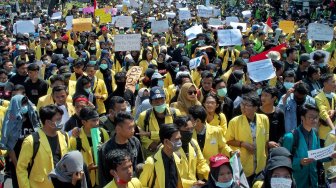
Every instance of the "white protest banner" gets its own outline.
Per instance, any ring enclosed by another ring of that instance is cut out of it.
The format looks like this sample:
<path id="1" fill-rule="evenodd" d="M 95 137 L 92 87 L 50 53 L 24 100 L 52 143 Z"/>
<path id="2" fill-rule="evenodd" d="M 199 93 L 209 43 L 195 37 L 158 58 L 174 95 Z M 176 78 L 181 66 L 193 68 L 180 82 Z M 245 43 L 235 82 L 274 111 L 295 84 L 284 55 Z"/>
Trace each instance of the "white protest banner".
<path id="1" fill-rule="evenodd" d="M 71 30 L 72 28 L 72 24 L 73 16 L 68 16 L 65 18 L 66 22 L 66 30 Z"/>
<path id="2" fill-rule="evenodd" d="M 309 150 L 308 153 L 308 158 L 311 158 L 317 160 L 323 159 L 331 156 L 334 152 L 335 147 L 336 143 L 332 144 L 326 147 L 314 150 Z"/>
<path id="3" fill-rule="evenodd" d="M 168 20 L 161 20 L 159 21 L 155 21 L 151 23 L 151 27 L 152 33 L 156 33 L 167 32 L 169 28 Z"/>
<path id="4" fill-rule="evenodd" d="M 178 9 L 182 8 L 182 4 L 180 3 L 176 3 L 176 8 Z"/>
<path id="5" fill-rule="evenodd" d="M 112 17 L 112 22 L 110 23 L 115 24 L 118 19 L 119 16 L 114 16 L 116 17 Z"/>
<path id="6" fill-rule="evenodd" d="M 246 11 L 242 11 L 243 18 L 251 18 L 252 13 L 251 12 L 250 10 L 244 10 Z"/>
<path id="7" fill-rule="evenodd" d="M 148 17 L 148 21 L 151 22 L 152 22 L 156 21 L 155 17 Z"/>
<path id="8" fill-rule="evenodd" d="M 202 5 L 201 7 L 200 5 L 197 13 L 197 16 L 202 17 L 208 18 L 213 16 L 213 8 L 211 7 L 206 7 Z"/>
<path id="9" fill-rule="evenodd" d="M 216 17 L 221 16 L 221 9 L 215 9 L 217 8 L 213 9 L 213 17 Z"/>
<path id="10" fill-rule="evenodd" d="M 243 43 L 241 42 L 242 36 L 240 30 L 236 29 L 228 29 L 226 30 L 218 30 L 218 34 L 219 46 L 229 46 L 240 45 Z"/>
<path id="11" fill-rule="evenodd" d="M 220 19 L 216 18 L 210 18 L 208 22 L 208 25 L 211 26 L 218 26 L 223 25 L 222 21 Z"/>
<path id="12" fill-rule="evenodd" d="M 115 35 L 114 38 L 115 46 L 115 51 L 140 51 L 141 47 L 140 45 L 141 41 L 141 35 L 139 34 L 122 34 L 120 35 Z"/>
<path id="13" fill-rule="evenodd" d="M 187 8 L 180 8 L 179 11 L 179 20 L 187 20 L 191 18 L 191 13 L 189 9 Z"/>
<path id="14" fill-rule="evenodd" d="M 210 6 L 210 0 L 206 0 L 205 4 L 207 7 Z"/>
<path id="15" fill-rule="evenodd" d="M 192 39 L 196 38 L 196 35 L 202 33 L 202 26 L 200 25 L 196 25 L 186 30 L 185 33 L 188 39 L 188 41 L 192 40 Z"/>
<path id="16" fill-rule="evenodd" d="M 247 68 L 249 75 L 250 79 L 251 79 L 255 82 L 260 82 L 266 80 L 268 80 L 276 76 L 273 65 L 271 59 L 265 59 L 263 60 L 257 61 L 249 63 L 247 63 Z"/>
<path id="17" fill-rule="evenodd" d="M 119 16 L 117 20 L 116 21 L 116 27 L 132 27 L 132 17 L 130 16 Z"/>
<path id="18" fill-rule="evenodd" d="M 204 56 L 201 56 L 190 60 L 189 62 L 189 66 L 190 70 L 195 69 L 199 66 L 203 57 Z"/>
<path id="19" fill-rule="evenodd" d="M 51 19 L 55 19 L 55 20 L 63 18 L 62 17 L 62 12 L 55 12 L 54 14 L 53 12 Z"/>
<path id="20" fill-rule="evenodd" d="M 38 25 L 40 22 L 40 18 L 33 18 L 34 25 Z"/>
<path id="21" fill-rule="evenodd" d="M 238 17 L 234 16 L 230 16 L 232 17 L 226 17 L 225 22 L 226 20 L 226 24 L 230 24 L 230 22 L 239 22 L 239 21 Z"/>
<path id="22" fill-rule="evenodd" d="M 26 33 L 35 33 L 35 26 L 33 20 L 20 20 L 22 21 L 17 21 L 13 26 L 14 32 L 12 33 L 16 34 L 21 33 L 21 34 Z"/>
<path id="23" fill-rule="evenodd" d="M 320 52 L 324 54 L 325 55 L 324 62 L 325 63 L 327 64 L 329 60 L 330 54 L 328 51 L 321 50 L 317 50 L 311 53 L 310 54 L 311 59 L 313 59 L 313 57 L 316 52 Z"/>
<path id="24" fill-rule="evenodd" d="M 314 40 L 329 41 L 333 40 L 333 28 L 328 26 L 328 25 L 316 23 L 310 23 L 308 26 L 308 36 L 307 34 L 308 39 Z"/>
<path id="25" fill-rule="evenodd" d="M 246 32 L 247 28 L 247 24 L 245 23 L 230 22 L 230 24 L 235 30 L 238 26 L 242 26 L 243 27 L 242 32 Z"/>
<path id="26" fill-rule="evenodd" d="M 169 18 L 175 18 L 176 17 L 176 13 L 174 12 L 166 12 L 166 17 Z"/>

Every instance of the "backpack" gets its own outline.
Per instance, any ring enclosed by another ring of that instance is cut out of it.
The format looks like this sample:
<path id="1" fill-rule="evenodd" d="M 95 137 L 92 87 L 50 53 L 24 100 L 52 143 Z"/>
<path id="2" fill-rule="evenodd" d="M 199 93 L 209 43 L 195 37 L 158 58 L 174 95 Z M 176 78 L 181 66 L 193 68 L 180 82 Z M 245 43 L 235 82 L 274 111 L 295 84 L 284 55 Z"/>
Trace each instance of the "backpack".
<path id="1" fill-rule="evenodd" d="M 146 112 L 144 120 L 144 130 L 148 132 L 149 130 L 149 121 L 150 115 L 152 111 L 152 108 L 151 108 L 147 110 L 146 111 Z M 170 109 L 171 114 L 173 117 L 174 120 L 176 117 L 176 112 L 175 108 L 170 107 L 169 109 Z"/>
<path id="2" fill-rule="evenodd" d="M 30 175 L 30 173 L 34 164 L 34 161 L 40 145 L 40 137 L 38 132 L 34 132 L 30 135 L 32 135 L 33 141 L 33 154 L 31 159 L 31 163 L 29 163 L 27 168 L 28 174 L 28 178 Z M 67 145 L 68 143 L 68 134 L 67 136 L 66 132 L 62 131 L 60 132 L 65 136 L 66 140 Z"/>
<path id="3" fill-rule="evenodd" d="M 76 150 L 80 151 L 84 150 L 82 151 L 85 151 L 82 145 L 82 142 L 80 137 L 76 137 Z M 100 133 L 100 139 L 101 137 L 103 144 L 105 141 L 103 133 L 101 126 L 99 129 Z"/>

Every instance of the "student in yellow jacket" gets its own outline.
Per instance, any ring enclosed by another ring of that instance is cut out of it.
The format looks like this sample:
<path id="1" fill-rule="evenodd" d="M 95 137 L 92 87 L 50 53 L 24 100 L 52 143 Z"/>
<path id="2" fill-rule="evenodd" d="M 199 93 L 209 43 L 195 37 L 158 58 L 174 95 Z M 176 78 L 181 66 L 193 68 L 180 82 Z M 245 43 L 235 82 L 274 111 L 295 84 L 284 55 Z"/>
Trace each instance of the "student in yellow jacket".
<path id="1" fill-rule="evenodd" d="M 104 106 L 104 101 L 107 99 L 108 95 L 107 89 L 105 84 L 104 80 L 99 79 L 95 76 L 96 72 L 96 65 L 90 64 L 90 63 L 86 65 L 86 73 L 93 83 L 93 85 L 91 88 L 92 91 L 96 98 L 96 101 L 97 111 L 100 115 L 106 113 L 105 104 Z"/>
<path id="2" fill-rule="evenodd" d="M 63 125 L 59 123 L 62 118 L 63 111 L 55 105 L 49 105 L 40 109 L 40 116 L 43 127 L 34 134 L 38 135 L 39 141 L 39 146 L 34 160 L 32 160 L 33 154 L 34 139 L 32 135 L 28 136 L 24 140 L 18 160 L 16 168 L 16 172 L 18 180 L 19 187 L 32 188 L 52 188 L 54 187 L 51 181 L 49 180 L 48 175 L 54 167 L 58 161 L 54 157 L 53 154 L 57 155 L 58 160 L 64 155 L 68 152 L 68 144 L 67 142 L 68 138 L 67 134 L 59 131 L 63 128 Z M 57 139 L 57 144 L 60 147 L 52 147 L 49 143 L 48 139 Z M 29 176 L 28 166 L 32 166 L 31 169 Z"/>
<path id="3" fill-rule="evenodd" d="M 71 137 L 70 140 L 71 150 L 78 150 L 82 153 L 84 160 L 85 164 L 89 167 L 88 168 L 90 175 L 91 183 L 93 187 L 98 184 L 97 164 L 94 163 L 94 156 L 92 147 L 92 143 L 90 139 L 92 139 L 91 130 L 91 128 L 95 128 L 98 127 L 99 123 L 99 115 L 93 108 L 85 107 L 80 112 L 80 118 L 82 122 L 83 126 L 79 134 L 79 138 Z M 100 139 L 101 144 L 102 143 L 106 142 L 109 138 L 108 134 L 105 129 L 101 128 L 98 130 L 100 131 L 100 135 L 98 135 Z"/>
<path id="4" fill-rule="evenodd" d="M 209 162 L 210 157 L 219 153 L 221 153 L 229 157 L 233 154 L 233 151 L 227 144 L 221 129 L 218 127 L 212 126 L 207 123 L 206 122 L 206 118 L 207 116 L 206 111 L 203 106 L 193 106 L 189 108 L 189 113 L 191 117 L 191 121 L 193 122 L 195 129 L 194 134 L 193 132 L 193 137 L 198 143 L 205 159 Z"/>
<path id="5" fill-rule="evenodd" d="M 130 154 L 128 153 L 124 150 L 116 149 L 117 150 L 112 150 L 105 155 L 105 160 L 107 163 L 107 169 L 109 169 L 110 174 L 113 178 L 114 179 L 103 188 L 118 188 L 122 186 L 126 185 L 127 188 L 142 188 L 142 185 L 138 178 L 133 178 L 133 173 L 132 162 Z"/>
<path id="6" fill-rule="evenodd" d="M 115 75 L 115 71 L 112 69 L 107 68 L 109 67 L 107 60 L 108 59 L 102 58 L 104 59 L 100 59 L 99 66 L 99 70 L 97 70 L 95 75 L 98 79 L 105 80 L 104 78 L 104 74 L 106 71 L 106 73 L 110 72 L 111 80 L 111 84 L 110 82 L 112 89 L 113 92 L 117 87 L 116 82 L 114 77 Z M 107 85 L 107 83 L 104 84 Z M 107 73 L 106 75 L 108 75 Z"/>
<path id="7" fill-rule="evenodd" d="M 153 53 L 149 50 L 145 49 L 143 52 L 142 56 L 142 60 L 139 62 L 139 66 L 142 67 L 142 74 L 143 76 L 148 67 L 148 65 L 153 64 L 157 65 L 157 63 L 155 59 L 153 57 Z"/>
<path id="8" fill-rule="evenodd" d="M 266 156 L 268 144 L 269 136 L 269 121 L 266 115 L 256 113 L 260 103 L 259 95 L 255 94 L 251 94 L 249 95 L 244 95 L 242 101 L 240 105 L 241 107 L 242 115 L 237 116 L 230 121 L 225 137 L 228 144 L 234 149 L 239 149 L 240 151 L 241 162 L 244 167 L 244 171 L 250 184 L 252 184 L 253 179 L 254 175 L 259 173 L 265 168 L 266 162 Z"/>
<path id="9" fill-rule="evenodd" d="M 163 146 L 152 156 L 148 157 L 143 167 L 143 170 L 141 174 L 139 179 L 143 187 L 154 188 L 163 188 L 167 187 L 182 188 L 181 173 L 182 168 L 181 161 L 177 154 L 173 153 L 180 149 L 182 145 L 180 132 L 175 124 L 169 124 L 162 127 L 159 132 L 160 140 Z"/>
<path id="10" fill-rule="evenodd" d="M 325 141 L 325 147 L 326 147 L 335 143 L 336 143 L 336 131 L 335 129 L 331 131 L 330 131 Z M 335 158 L 329 162 L 327 162 L 323 163 L 323 165 L 326 172 L 327 170 L 330 166 L 336 166 L 336 160 Z M 334 151 L 335 153 L 335 148 Z"/>
<path id="11" fill-rule="evenodd" d="M 235 47 L 231 46 L 226 48 L 221 49 L 218 53 L 218 57 L 222 58 L 223 60 L 222 65 L 222 69 L 223 71 L 227 71 L 233 63 L 239 56 L 239 51 L 233 48 Z"/>
<path id="12" fill-rule="evenodd" d="M 161 124 L 159 122 L 166 124 L 173 123 L 174 116 L 179 116 L 180 112 L 176 109 L 170 108 L 165 102 L 165 95 L 164 90 L 160 87 L 155 87 L 151 88 L 150 93 L 150 102 L 153 107 L 141 113 L 138 118 L 137 123 L 141 130 L 146 132 L 148 134 L 141 137 L 141 142 L 144 149 L 149 151 L 149 153 L 155 151 L 160 142 L 159 137 L 159 132 Z"/>
<path id="13" fill-rule="evenodd" d="M 207 162 L 204 158 L 201 150 L 196 140 L 192 138 L 194 127 L 191 120 L 187 115 L 182 117 L 178 117 L 174 120 L 174 124 L 176 124 L 179 128 L 181 136 L 182 146 L 176 153 L 180 157 L 182 166 L 181 173 L 182 183 L 184 188 L 191 188 L 197 184 L 201 184 L 203 179 L 207 179 L 210 169 Z"/>
<path id="14" fill-rule="evenodd" d="M 321 76 L 321 81 L 323 84 L 323 88 L 321 92 L 317 95 L 315 97 L 316 104 L 319 109 L 319 113 L 320 119 L 323 121 L 320 121 L 319 130 L 318 128 L 319 137 L 321 140 L 325 140 L 327 135 L 331 130 L 335 128 L 334 124 L 336 123 L 335 118 L 336 118 L 335 109 L 336 95 L 332 92 L 335 92 L 336 88 L 336 79 L 334 75 L 332 74 L 325 74 Z M 325 143 L 321 143 L 322 145 Z"/>

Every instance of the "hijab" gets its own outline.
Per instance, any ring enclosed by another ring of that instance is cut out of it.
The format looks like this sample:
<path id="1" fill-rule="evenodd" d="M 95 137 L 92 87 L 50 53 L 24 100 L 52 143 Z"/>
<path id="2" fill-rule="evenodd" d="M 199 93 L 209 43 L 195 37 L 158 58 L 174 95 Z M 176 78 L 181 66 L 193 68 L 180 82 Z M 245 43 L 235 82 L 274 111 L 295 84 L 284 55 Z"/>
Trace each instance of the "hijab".
<path id="1" fill-rule="evenodd" d="M 141 104 L 144 100 L 149 98 L 149 96 L 145 97 L 144 94 L 145 91 L 149 92 L 149 89 L 147 88 L 141 88 L 138 92 L 138 94 L 135 101 L 135 109 L 137 109 Z"/>
<path id="2" fill-rule="evenodd" d="M 177 103 L 177 108 L 188 113 L 188 109 L 192 106 L 197 105 L 201 105 L 201 104 L 197 99 L 197 97 L 195 101 L 191 101 L 187 98 L 189 87 L 190 89 L 193 85 L 194 86 L 196 90 L 197 88 L 194 84 L 190 83 L 187 83 L 183 84 L 178 96 Z"/>
<path id="3" fill-rule="evenodd" d="M 50 172 L 49 177 L 50 178 L 57 178 L 59 181 L 67 183 L 71 183 L 73 174 L 74 173 L 78 172 L 83 171 L 83 164 L 84 166 L 83 158 L 82 154 L 78 151 L 71 151 L 64 155 L 61 160 L 57 163 L 54 169 Z M 81 181 L 81 188 L 87 188 L 85 173 Z"/>

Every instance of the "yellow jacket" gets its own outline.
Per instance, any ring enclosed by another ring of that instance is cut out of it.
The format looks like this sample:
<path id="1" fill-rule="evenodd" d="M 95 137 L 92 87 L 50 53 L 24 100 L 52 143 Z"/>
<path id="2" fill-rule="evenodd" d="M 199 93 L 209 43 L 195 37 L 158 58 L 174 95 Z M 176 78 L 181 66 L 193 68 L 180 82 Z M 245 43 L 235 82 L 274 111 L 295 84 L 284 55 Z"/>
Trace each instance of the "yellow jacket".
<path id="1" fill-rule="evenodd" d="M 113 61 L 112 69 L 115 73 L 120 72 L 121 72 L 122 68 L 122 67 L 120 63 L 115 56 L 114 52 L 111 56 L 111 60 Z"/>
<path id="2" fill-rule="evenodd" d="M 212 126 L 206 123 L 205 143 L 204 144 L 203 150 L 202 152 L 204 157 L 207 161 L 209 164 L 209 161 L 210 157 L 219 154 L 217 153 L 221 153 L 227 156 L 228 157 L 230 157 L 230 153 L 232 150 L 226 143 L 225 137 L 223 136 L 222 131 L 219 127 Z M 196 141 L 197 139 L 197 134 L 195 130 L 194 132 L 193 137 Z"/>
<path id="3" fill-rule="evenodd" d="M 35 55 L 37 60 L 41 60 L 42 52 L 41 46 L 39 45 L 35 47 Z M 45 48 L 44 49 L 45 51 Z"/>
<path id="4" fill-rule="evenodd" d="M 162 156 L 162 147 L 154 154 L 153 158 L 152 156 L 148 157 L 144 164 L 142 173 L 141 174 L 139 179 L 143 187 L 154 188 L 164 188 L 165 186 L 165 173 L 163 161 Z M 173 154 L 174 160 L 176 164 L 177 172 L 178 170 L 178 188 L 183 188 L 180 175 L 181 173 L 182 167 L 180 158 L 174 153 Z M 156 172 L 156 176 L 155 183 L 153 183 L 154 174 Z M 153 185 L 153 187 L 150 186 Z"/>
<path id="5" fill-rule="evenodd" d="M 168 71 L 165 75 L 164 82 L 164 87 L 167 88 L 171 85 L 173 84 L 173 80 L 170 73 Z"/>
<path id="6" fill-rule="evenodd" d="M 89 166 L 90 164 L 94 163 L 94 160 L 91 146 L 89 144 L 88 138 L 83 128 L 80 130 L 80 134 L 79 137 L 81 140 L 82 144 L 82 148 L 83 148 L 80 152 L 82 153 L 84 161 L 85 164 Z M 92 186 L 97 185 L 98 185 L 98 177 L 97 170 L 92 170 L 88 173 L 90 173 L 90 177 Z M 77 144 L 76 139 L 75 137 L 71 137 L 70 140 L 70 149 L 72 150 L 76 150 L 77 148 Z M 102 131 L 103 139 L 101 137 L 101 141 L 105 141 L 104 142 L 108 141 L 109 137 L 109 136 L 105 129 L 101 128 L 98 130 Z"/>
<path id="7" fill-rule="evenodd" d="M 254 155 L 249 153 L 245 148 L 241 147 L 232 147 L 232 149 L 240 149 L 240 154 L 242 166 L 244 166 L 244 171 L 247 177 L 251 176 L 255 173 L 257 174 L 265 168 L 266 162 L 266 158 L 267 150 L 266 152 L 267 143 L 269 139 L 269 121 L 267 116 L 262 114 L 256 114 L 256 152 L 255 156 L 256 158 L 257 164 L 254 172 Z M 230 121 L 225 137 L 227 141 L 232 141 L 232 140 L 248 142 L 248 143 L 253 144 L 253 138 L 251 133 L 251 129 L 247 119 L 245 115 L 237 116 Z"/>
<path id="8" fill-rule="evenodd" d="M 116 82 L 114 77 L 115 73 L 115 72 L 114 70 L 110 70 L 111 72 L 112 82 L 111 80 L 112 84 L 111 82 L 112 88 L 113 92 L 117 87 Z M 98 79 L 104 80 L 104 78 L 103 73 L 99 70 L 98 70 L 95 75 Z"/>
<path id="9" fill-rule="evenodd" d="M 142 76 L 143 76 L 148 67 L 148 65 L 153 64 L 157 65 L 157 62 L 153 59 L 149 62 L 146 61 L 148 60 L 144 60 L 140 61 L 139 66 L 142 67 Z"/>
<path id="10" fill-rule="evenodd" d="M 46 106 L 50 104 L 54 104 L 55 103 L 52 97 L 52 94 L 47 94 L 47 95 L 40 97 L 38 101 L 36 109 L 37 109 L 37 112 L 41 107 Z M 67 99 L 67 107 L 69 111 L 69 112 L 72 116 L 75 112 L 75 110 L 72 104 L 72 97 L 69 95 L 68 94 L 66 101 Z"/>
<path id="11" fill-rule="evenodd" d="M 25 138 L 22 145 L 21 151 L 19 156 L 16 170 L 18 181 L 19 187 L 26 188 L 53 188 L 53 183 L 49 180 L 48 175 L 54 167 L 53 160 L 52 152 L 46 134 L 41 130 L 37 130 L 40 138 L 40 145 L 34 160 L 34 164 L 31 170 L 30 177 L 28 177 L 28 170 L 27 172 L 28 165 L 31 161 L 33 153 L 33 138 L 31 135 Z M 61 156 L 62 156 L 68 152 L 68 145 L 65 137 L 62 132 L 57 131 L 60 148 Z"/>
<path id="12" fill-rule="evenodd" d="M 221 49 L 218 53 L 218 57 L 219 57 L 223 59 L 222 65 L 222 69 L 224 72 L 227 68 L 229 59 L 229 51 L 230 50 L 222 48 L 224 49 Z M 237 50 L 235 49 L 231 51 L 231 60 L 233 66 L 234 61 L 239 57 L 239 53 L 241 53 Z"/>
<path id="13" fill-rule="evenodd" d="M 97 94 L 103 97 L 103 99 L 96 99 L 97 109 L 97 111 L 99 114 L 103 114 L 107 112 L 106 111 L 105 107 L 104 102 L 107 98 L 108 97 L 108 93 L 106 87 L 106 86 L 103 80 L 99 79 L 96 77 L 94 77 L 94 84 L 92 88 L 94 94 Z"/>
<path id="14" fill-rule="evenodd" d="M 327 136 L 326 140 L 325 141 L 325 146 L 328 146 L 332 144 L 336 143 L 336 134 L 335 130 L 332 130 Z M 332 159 L 332 161 L 323 163 L 323 164 L 325 171 L 331 166 L 336 166 L 336 159 L 334 159 L 336 158 Z M 333 150 L 336 151 L 336 149 Z"/>
<path id="15" fill-rule="evenodd" d="M 67 49 L 69 53 L 69 56 L 73 58 L 78 58 L 77 54 L 76 53 L 75 47 L 71 44 L 68 43 L 67 45 Z"/>
<path id="16" fill-rule="evenodd" d="M 191 73 L 192 81 L 198 88 L 200 85 L 201 79 L 201 75 L 199 71 L 195 70 L 192 70 Z"/>
<path id="17" fill-rule="evenodd" d="M 195 182 L 199 179 L 207 179 L 210 171 L 210 169 L 206 161 L 196 140 L 192 139 L 190 143 L 189 144 L 189 149 L 188 151 L 189 155 L 188 159 L 183 149 L 181 148 L 176 152 L 175 153 L 180 157 L 181 161 L 181 169 L 180 174 L 182 181 L 183 188 L 191 188 Z"/>
<path id="18" fill-rule="evenodd" d="M 328 63 L 329 67 L 329 69 L 332 73 L 333 71 L 336 67 L 336 50 L 333 50 L 331 53 L 330 58 Z"/>
<path id="19" fill-rule="evenodd" d="M 136 178 L 132 178 L 130 182 L 127 183 L 127 187 L 130 188 L 142 188 L 142 185 L 140 181 L 138 181 L 140 180 Z M 105 186 L 103 187 L 106 188 L 118 188 L 117 184 L 116 184 L 115 180 L 113 180 Z"/>
<path id="20" fill-rule="evenodd" d="M 68 90 L 68 94 L 70 97 L 74 95 L 76 88 L 76 81 L 70 80 L 69 79 Z M 50 80 L 48 80 L 49 87 L 47 93 L 47 94 L 51 94 L 52 92 L 52 88 L 50 86 Z M 69 101 L 67 102 L 71 102 L 73 101 Z"/>
<path id="21" fill-rule="evenodd" d="M 148 149 L 149 145 L 154 141 L 156 142 L 160 142 L 159 133 L 160 128 L 159 127 L 157 120 L 154 113 L 154 112 L 153 108 L 152 111 L 149 117 L 149 122 L 148 120 L 149 125 L 146 125 L 147 126 L 145 129 L 145 121 L 146 111 L 140 113 L 139 117 L 137 121 L 137 124 L 142 130 L 151 132 L 151 137 L 149 138 L 146 136 L 142 136 L 141 139 L 142 146 L 146 149 Z M 173 115 L 170 109 L 167 105 L 167 109 L 165 119 L 165 124 L 173 123 Z M 180 115 L 180 111 L 177 109 L 175 109 L 175 113 L 177 117 L 178 116 Z"/>
<path id="22" fill-rule="evenodd" d="M 174 84 L 170 85 L 167 87 L 167 92 L 166 101 L 169 101 L 170 103 L 170 101 L 176 94 L 176 88 Z"/>
<path id="23" fill-rule="evenodd" d="M 71 72 L 70 80 L 73 81 L 77 81 L 76 74 L 74 71 L 72 74 Z M 83 75 L 87 76 L 87 75 L 84 71 Z"/>
<path id="24" fill-rule="evenodd" d="M 328 112 L 329 111 L 336 108 L 335 107 L 336 96 L 334 95 L 332 99 L 331 106 L 330 105 L 328 100 L 324 92 L 322 91 L 317 95 L 315 97 L 316 104 L 319 109 L 319 115 L 320 119 L 324 120 L 324 121 L 329 117 Z M 320 123 L 318 131 L 320 139 L 325 140 L 327 136 L 327 135 L 331 130 L 331 129 L 328 125 L 324 125 Z M 335 125 L 336 121 L 333 122 Z"/>
<path id="25" fill-rule="evenodd" d="M 98 41 L 105 41 L 105 39 L 104 35 L 100 35 L 98 38 Z M 113 40 L 113 36 L 111 34 L 107 33 L 107 39 L 111 40 L 112 42 Z"/>
<path id="26" fill-rule="evenodd" d="M 219 115 L 215 113 L 213 120 L 211 122 L 207 122 L 209 125 L 218 127 L 222 130 L 223 136 L 224 136 L 227 130 L 227 120 L 224 114 L 224 113 L 221 112 Z"/>

